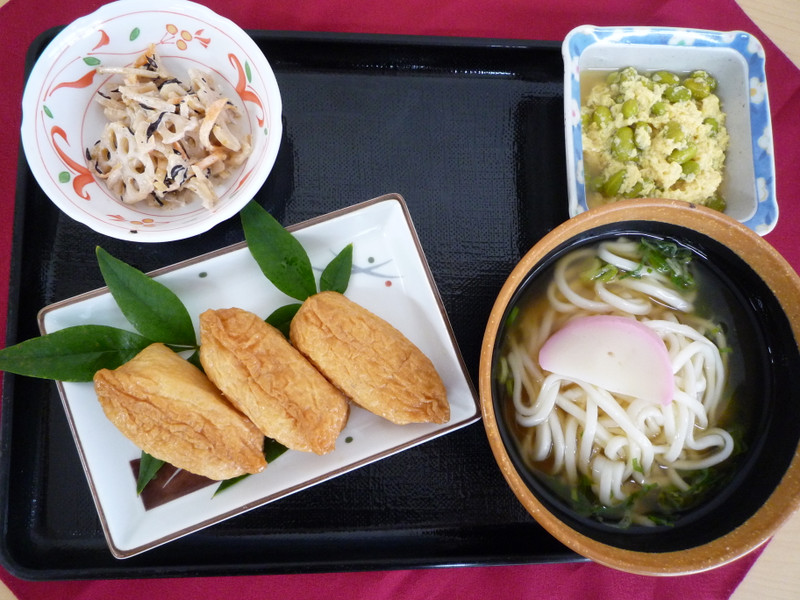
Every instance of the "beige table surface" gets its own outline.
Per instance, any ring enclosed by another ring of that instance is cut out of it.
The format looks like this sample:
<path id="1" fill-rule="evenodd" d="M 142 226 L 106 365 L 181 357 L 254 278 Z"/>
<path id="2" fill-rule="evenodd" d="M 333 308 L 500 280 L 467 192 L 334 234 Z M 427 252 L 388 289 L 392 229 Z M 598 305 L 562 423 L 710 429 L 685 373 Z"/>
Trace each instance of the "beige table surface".
<path id="1" fill-rule="evenodd" d="M 798 513 L 781 528 L 770 542 L 757 562 L 732 596 L 732 600 L 786 600 L 800 598 L 800 513 Z M 796 0 L 736 0 L 749 16 L 776 45 L 800 68 L 800 2 Z"/>
<path id="2" fill-rule="evenodd" d="M 731 600 L 792 600 L 800 598 L 800 513 L 798 513 L 774 537 L 740 586 L 733 595 Z M 800 0 L 736 0 L 749 16 L 776 45 L 800 68 Z M 16 596 L 0 581 L 0 600 L 16 600 Z M 8 0 L 0 0 L 0 7 L 4 5 Z"/>

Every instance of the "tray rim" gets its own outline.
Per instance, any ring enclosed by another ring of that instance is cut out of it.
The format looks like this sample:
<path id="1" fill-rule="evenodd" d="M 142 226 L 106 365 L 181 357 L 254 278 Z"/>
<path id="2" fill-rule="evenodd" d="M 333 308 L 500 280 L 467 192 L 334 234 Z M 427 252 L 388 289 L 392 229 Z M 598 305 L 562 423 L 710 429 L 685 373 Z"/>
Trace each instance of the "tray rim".
<path id="1" fill-rule="evenodd" d="M 344 565 L 341 560 L 324 561 L 310 568 L 307 563 L 296 564 L 282 563 L 277 570 L 268 568 L 263 563 L 217 567 L 178 565 L 160 568 L 146 566 L 132 569 L 125 568 L 126 561 L 117 561 L 112 568 L 96 567 L 72 567 L 48 569 L 32 568 L 17 563 L 8 552 L 7 539 L 3 536 L 0 540 L 0 564 L 13 575 L 26 580 L 37 581 L 65 579 L 126 579 L 144 577 L 183 577 L 220 575 L 285 574 L 306 572 L 363 571 L 448 567 L 585 562 L 584 558 L 563 547 L 555 552 L 536 555 L 530 551 L 499 553 L 491 557 L 475 552 L 452 552 L 445 557 L 436 556 L 392 558 L 378 557 L 354 560 Z M 348 32 L 267 30 L 244 29 L 251 36 L 262 37 L 265 41 L 311 43 L 348 43 L 387 46 L 393 45 L 492 51 L 544 51 L 560 57 L 561 41 L 514 38 L 495 38 Z M 32 177 L 20 144 L 15 195 L 15 213 L 11 255 L 7 317 L 6 346 L 18 342 L 18 295 L 21 284 L 21 256 L 23 252 L 23 226 L 25 222 L 24 186 L 19 183 L 23 176 Z M 8 481 L 10 460 L 9 443 L 13 420 L 12 408 L 16 374 L 2 373 L 2 404 L 0 414 L 0 481 Z M 66 26 L 48 28 L 33 39 L 26 53 L 24 86 L 37 55 L 51 37 Z M 6 507 L 8 492 L 6 486 L 0 484 L 0 510 Z M 481 529 L 480 525 L 470 525 L 469 529 Z M 466 427 L 478 427 L 475 422 Z M 8 511 L 3 510 L 3 521 Z M 475 384 L 468 378 L 470 386 Z M 303 222 L 313 221 L 316 217 Z"/>

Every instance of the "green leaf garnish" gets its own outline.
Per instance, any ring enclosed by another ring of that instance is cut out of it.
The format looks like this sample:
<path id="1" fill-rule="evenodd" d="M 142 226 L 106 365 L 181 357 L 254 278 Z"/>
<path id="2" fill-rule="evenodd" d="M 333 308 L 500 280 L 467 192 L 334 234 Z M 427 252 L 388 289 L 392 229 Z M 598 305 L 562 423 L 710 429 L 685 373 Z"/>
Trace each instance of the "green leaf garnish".
<path id="1" fill-rule="evenodd" d="M 268 464 L 272 462 L 288 450 L 289 449 L 278 442 L 270 438 L 265 438 L 263 450 L 264 457 Z M 240 481 L 250 476 L 250 474 L 245 474 L 226 480 L 222 481 L 215 491 L 212 497 L 229 488 Z"/>
<path id="2" fill-rule="evenodd" d="M 67 328 L 14 345 L 0 350 L 0 370 L 26 376 L 73 382 L 85 382 L 92 381 L 96 371 L 103 368 L 114 369 L 131 359 L 143 349 L 153 342 L 136 333 L 112 327 L 99 325 L 80 325 Z"/>
<path id="3" fill-rule="evenodd" d="M 248 248 L 265 276 L 282 292 L 295 299 L 302 301 L 316 293 L 316 283 L 309 257 L 305 250 L 290 232 L 283 228 L 274 217 L 254 201 L 250 201 L 241 212 L 241 219 Z"/>
<path id="4" fill-rule="evenodd" d="M 265 438 L 264 447 L 264 457 L 268 463 L 273 461 L 287 451 L 287 448 L 278 442 L 270 438 Z"/>
<path id="5" fill-rule="evenodd" d="M 298 303 L 295 303 L 281 307 L 275 310 L 272 314 L 267 317 L 266 322 L 275 327 L 283 333 L 285 337 L 289 338 L 289 330 L 291 322 L 297 312 L 302 305 Z"/>
<path id="6" fill-rule="evenodd" d="M 352 243 L 346 246 L 328 265 L 323 271 L 320 278 L 319 287 L 320 291 L 335 291 L 344 294 L 349 284 L 349 280 L 352 272 L 352 263 L 353 247 Z"/>
<path id="7" fill-rule="evenodd" d="M 618 268 L 597 258 L 593 261 L 593 265 L 581 274 L 581 279 L 586 282 L 600 281 L 606 283 L 614 280 L 618 274 Z"/>
<path id="8" fill-rule="evenodd" d="M 155 458 L 142 450 L 137 481 L 137 495 L 140 495 L 150 481 L 152 481 L 162 466 L 167 463 L 163 460 Z"/>
<path id="9" fill-rule="evenodd" d="M 98 246 L 96 252 L 99 268 L 112 296 L 125 317 L 139 333 L 103 325 L 78 325 L 22 342 L 0 350 L 0 370 L 25 376 L 72 382 L 91 382 L 99 369 L 114 369 L 127 362 L 152 343 L 161 341 L 175 350 L 196 349 L 188 361 L 202 370 L 197 349 L 197 341 L 191 317 L 179 297 L 161 283 L 113 256 Z M 243 211 L 241 218 L 249 250 L 264 274 L 279 290 L 301 302 L 318 291 L 308 255 L 301 244 L 266 211 L 252 200 Z M 325 268 L 320 278 L 320 289 L 344 293 L 348 286 L 352 268 L 352 244 L 348 244 Z M 141 493 L 166 462 L 142 451 L 137 482 L 137 495 Z M 295 303 L 277 309 L 266 320 L 288 336 L 289 324 L 302 304 Z M 264 446 L 264 457 L 271 463 L 288 449 L 276 441 L 266 438 Z M 215 494 L 244 479 L 245 475 L 221 483 Z"/>
<path id="10" fill-rule="evenodd" d="M 497 369 L 497 379 L 500 384 L 505 384 L 511 373 L 506 356 L 501 356 Z"/>
<path id="11" fill-rule="evenodd" d="M 664 526 L 673 527 L 675 523 L 674 519 L 655 514 L 650 514 L 646 517 L 656 525 L 660 526 Z"/>
<path id="12" fill-rule="evenodd" d="M 682 247 L 673 242 L 653 240 L 642 238 L 640 244 L 640 250 L 642 254 L 640 269 L 650 268 L 668 276 L 672 283 L 679 289 L 690 289 L 694 287 L 695 281 L 689 266 L 692 260 L 692 252 L 687 248 Z M 633 277 L 637 275 L 632 273 Z"/>
<path id="13" fill-rule="evenodd" d="M 231 487 L 237 483 L 249 477 L 251 475 L 247 473 L 241 475 L 227 480 L 221 481 L 219 485 L 212 495 L 212 499 L 214 497 L 223 491 Z"/>
<path id="14" fill-rule="evenodd" d="M 519 307 L 514 305 L 505 320 L 505 327 L 511 327 L 516 320 L 519 314 Z"/>
<path id="15" fill-rule="evenodd" d="M 114 257 L 98 246 L 96 252 L 98 263 L 105 282 L 121 311 L 134 328 L 146 337 L 156 342 L 180 346 L 193 347 L 197 345 L 196 336 L 190 315 L 178 296 L 162 284 L 133 267 Z"/>

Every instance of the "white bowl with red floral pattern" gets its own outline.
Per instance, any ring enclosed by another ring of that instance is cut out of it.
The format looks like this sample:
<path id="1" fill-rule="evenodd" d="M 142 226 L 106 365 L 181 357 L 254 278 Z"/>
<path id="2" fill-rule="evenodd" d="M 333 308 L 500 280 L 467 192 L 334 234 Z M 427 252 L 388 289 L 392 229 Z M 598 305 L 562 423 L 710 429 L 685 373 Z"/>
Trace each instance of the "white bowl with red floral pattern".
<path id="1" fill-rule="evenodd" d="M 26 159 L 41 189 L 65 214 L 96 231 L 115 238 L 139 242 L 162 242 L 187 238 L 202 233 L 237 214 L 264 184 L 276 160 L 282 136 L 280 92 L 272 69 L 260 48 L 238 25 L 203 6 L 186 0 L 117 0 L 68 25 L 48 44 L 31 71 L 24 91 L 21 135 Z M 178 78 L 186 77 L 190 67 L 210 74 L 225 96 L 239 109 L 238 133 L 249 137 L 253 148 L 246 162 L 235 168 L 230 176 L 214 184 L 219 201 L 210 209 L 204 208 L 199 198 L 176 208 L 151 206 L 147 203 L 125 204 L 115 197 L 93 171 L 85 150 L 98 140 L 108 120 L 94 96 L 114 77 L 97 69 L 130 65 L 153 44 L 164 66 Z"/>

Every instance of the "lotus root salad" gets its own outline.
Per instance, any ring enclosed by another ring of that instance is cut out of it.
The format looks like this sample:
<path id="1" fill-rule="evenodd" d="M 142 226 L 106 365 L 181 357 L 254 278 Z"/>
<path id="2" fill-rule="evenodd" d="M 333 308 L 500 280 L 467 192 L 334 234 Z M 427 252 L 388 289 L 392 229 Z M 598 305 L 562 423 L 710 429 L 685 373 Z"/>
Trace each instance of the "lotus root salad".
<path id="1" fill-rule="evenodd" d="M 563 255 L 549 267 L 543 283 L 529 287 L 506 319 L 506 333 L 495 373 L 495 382 L 524 461 L 555 493 L 583 515 L 616 526 L 671 525 L 681 512 L 697 505 L 729 474 L 732 457 L 741 453 L 741 435 L 732 427 L 731 364 L 741 360 L 726 324 L 733 314 L 731 308 L 720 308 L 715 283 L 701 268 L 692 250 L 663 239 L 614 237 L 600 242 L 593 241 Z"/>
<path id="2" fill-rule="evenodd" d="M 716 93 L 717 81 L 710 73 L 700 70 L 681 75 L 667 71 L 643 73 L 629 67 L 612 73 L 597 82 L 600 73 L 590 71 L 583 75 L 582 86 L 590 88 L 581 108 L 583 154 L 587 201 L 589 208 L 622 198 L 650 197 L 682 200 L 724 210 L 725 200 L 720 191 L 729 136 L 726 126 L 726 116 Z"/>
<path id="3" fill-rule="evenodd" d="M 105 183 L 110 193 L 123 203 L 132 204 L 143 202 L 155 207 L 177 207 L 199 197 L 205 209 L 213 209 L 219 200 L 214 185 L 229 176 L 245 162 L 251 151 L 250 137 L 237 131 L 240 112 L 230 99 L 224 96 L 209 74 L 193 69 L 188 72 L 188 82 L 182 82 L 165 68 L 153 45 L 130 66 L 98 68 L 97 73 L 123 77 L 120 83 L 112 77 L 110 85 L 99 91 L 96 98 L 102 107 L 108 121 L 99 140 L 85 151 L 91 172 Z"/>

